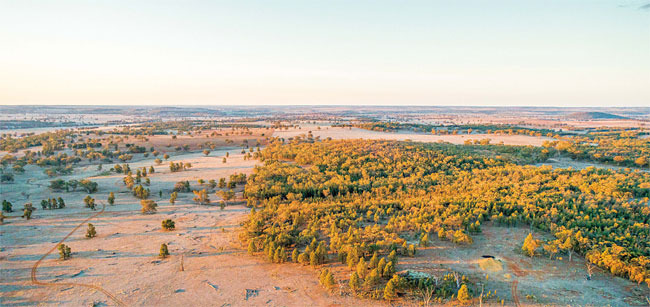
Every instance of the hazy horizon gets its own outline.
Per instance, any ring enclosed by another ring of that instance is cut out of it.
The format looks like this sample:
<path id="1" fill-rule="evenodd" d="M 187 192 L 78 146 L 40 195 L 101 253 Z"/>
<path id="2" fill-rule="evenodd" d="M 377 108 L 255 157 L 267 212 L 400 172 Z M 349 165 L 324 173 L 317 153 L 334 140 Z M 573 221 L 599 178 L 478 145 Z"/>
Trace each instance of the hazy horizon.
<path id="1" fill-rule="evenodd" d="M 286 105 L 396 106 L 563 107 L 644 107 L 650 104 L 650 14 L 647 1 L 549 1 L 533 3 L 528 1 L 463 1 L 450 2 L 434 1 L 328 1 L 228 2 L 188 1 L 117 1 L 98 3 L 79 1 L 0 1 L 0 101 L 0 105 L 32 105 L 253 106 Z"/>

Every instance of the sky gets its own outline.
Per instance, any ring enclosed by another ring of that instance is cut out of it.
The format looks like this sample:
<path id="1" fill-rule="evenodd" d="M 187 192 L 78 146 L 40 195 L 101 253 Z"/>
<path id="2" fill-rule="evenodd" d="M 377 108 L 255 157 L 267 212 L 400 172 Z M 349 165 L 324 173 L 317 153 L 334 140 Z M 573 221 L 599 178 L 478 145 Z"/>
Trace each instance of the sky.
<path id="1" fill-rule="evenodd" d="M 427 105 L 480 106 L 650 106 L 650 1 L 622 0 L 520 0 L 386 1 L 382 0 L 210 1 L 119 1 L 16 1 L 0 0 L 0 104 L 159 105 Z"/>

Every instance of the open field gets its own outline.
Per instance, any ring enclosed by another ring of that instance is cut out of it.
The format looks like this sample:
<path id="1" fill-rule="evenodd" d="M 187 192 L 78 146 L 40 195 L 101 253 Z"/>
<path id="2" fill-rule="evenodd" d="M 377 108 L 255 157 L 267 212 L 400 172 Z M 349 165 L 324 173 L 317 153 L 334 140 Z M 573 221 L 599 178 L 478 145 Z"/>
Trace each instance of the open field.
<path id="1" fill-rule="evenodd" d="M 408 132 L 388 133 L 384 132 L 372 131 L 356 128 L 330 127 L 323 127 L 318 131 L 318 126 L 310 125 L 305 125 L 299 129 L 291 128 L 287 130 L 276 131 L 273 135 L 275 137 L 288 138 L 305 135 L 310 131 L 314 137 L 338 139 L 362 139 L 385 140 L 409 140 L 419 142 L 448 142 L 454 144 L 462 144 L 467 140 L 475 140 L 490 139 L 490 144 L 498 144 L 502 142 L 506 145 L 524 145 L 541 146 L 544 142 L 551 139 L 544 137 L 538 137 L 522 135 L 494 135 L 482 134 L 460 135 L 436 135 Z"/>
<path id="2" fill-rule="evenodd" d="M 297 267 L 287 269 L 247 256 L 237 237 L 239 225 L 249 210 L 236 200 L 221 211 L 217 205 L 199 206 L 192 202 L 190 194 L 181 193 L 174 206 L 156 195 L 152 198 L 159 204 L 158 212 L 150 215 L 141 215 L 139 202 L 130 193 L 116 193 L 115 206 L 106 206 L 106 212 L 90 222 L 97 228 L 98 236 L 92 239 L 84 238 L 85 225 L 65 242 L 73 251 L 72 258 L 65 262 L 58 260 L 56 253 L 48 257 L 38 269 L 37 280 L 47 282 L 71 282 L 98 285 L 116 296 L 126 305 L 177 306 L 189 300 L 198 305 L 300 305 L 308 301 L 311 305 L 350 304 L 349 299 L 329 295 L 314 280 L 315 272 Z M 45 287 L 32 285 L 29 275 L 33 264 L 82 220 L 93 213 L 80 202 L 85 193 L 72 192 L 64 195 L 68 203 L 66 209 L 48 210 L 36 210 L 32 220 L 11 219 L 1 226 L 0 241 L 2 242 L 0 276 L 1 305 L 88 305 L 98 301 L 112 306 L 114 302 L 101 293 L 81 287 Z M 205 157 L 199 153 L 176 156 L 174 161 L 190 162 L 195 166 L 188 171 L 173 173 L 163 169 L 151 175 L 151 191 L 163 190 L 167 196 L 175 181 L 190 180 L 194 186 L 198 178 L 221 178 L 236 173 L 249 173 L 257 161 L 244 161 L 241 155 L 231 155 L 229 164 L 223 164 L 220 157 Z M 34 200 L 51 193 L 45 188 L 49 179 L 41 176 L 23 184 L 3 185 L 3 197 L 16 203 L 24 197 Z M 100 183 L 100 191 L 91 195 L 104 203 L 109 191 L 118 190 L 121 185 L 121 176 L 90 177 Z M 173 231 L 161 231 L 160 221 L 172 218 L 178 227 Z M 156 258 L 161 243 L 169 245 L 171 256 L 163 260 Z M 259 291 L 258 295 L 246 299 L 246 289 Z M 93 172 L 80 170 L 74 178 L 81 178 Z M 130 164 L 134 167 L 148 165 L 143 162 Z"/>

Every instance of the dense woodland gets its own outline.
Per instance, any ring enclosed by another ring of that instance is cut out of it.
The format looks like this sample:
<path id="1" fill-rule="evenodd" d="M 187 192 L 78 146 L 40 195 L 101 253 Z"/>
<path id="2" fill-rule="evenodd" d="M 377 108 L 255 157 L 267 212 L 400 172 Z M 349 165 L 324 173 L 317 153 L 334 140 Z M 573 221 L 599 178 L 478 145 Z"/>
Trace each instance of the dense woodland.
<path id="1" fill-rule="evenodd" d="M 459 244 L 472 244 L 471 236 L 481 232 L 481 225 L 488 222 L 503 226 L 528 225 L 554 235 L 557 239 L 544 242 L 533 253 L 555 257 L 560 254 L 580 253 L 592 262 L 616 275 L 623 276 L 639 283 L 650 283 L 650 208 L 647 203 L 650 192 L 650 173 L 628 170 L 616 171 L 592 168 L 582 170 L 556 169 L 515 164 L 498 151 L 536 150 L 524 147 L 498 146 L 463 146 L 386 141 L 314 141 L 297 139 L 289 143 L 275 142 L 257 155 L 264 163 L 249 179 L 244 192 L 249 204 L 255 207 L 246 224 L 249 251 L 265 251 L 270 260 L 280 262 L 287 260 L 289 255 L 297 256 L 315 254 L 316 264 L 338 259 L 354 268 L 360 261 L 369 262 L 376 252 L 380 258 L 393 254 L 408 256 L 416 254 L 415 244 L 427 244 L 431 237 L 454 241 Z M 391 275 L 365 288 L 366 294 L 385 286 Z"/>

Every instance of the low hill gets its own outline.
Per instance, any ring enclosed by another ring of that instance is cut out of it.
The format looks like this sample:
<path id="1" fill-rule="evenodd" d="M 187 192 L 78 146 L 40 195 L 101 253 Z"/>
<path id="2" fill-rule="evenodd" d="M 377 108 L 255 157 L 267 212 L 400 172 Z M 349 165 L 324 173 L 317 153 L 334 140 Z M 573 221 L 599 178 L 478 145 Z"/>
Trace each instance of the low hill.
<path id="1" fill-rule="evenodd" d="M 601 112 L 577 112 L 569 115 L 568 118 L 572 119 L 581 120 L 595 120 L 616 119 L 627 119 L 627 117 L 625 117 L 609 113 Z"/>

